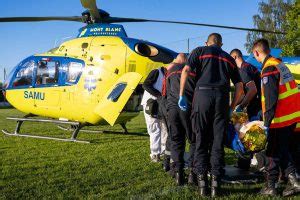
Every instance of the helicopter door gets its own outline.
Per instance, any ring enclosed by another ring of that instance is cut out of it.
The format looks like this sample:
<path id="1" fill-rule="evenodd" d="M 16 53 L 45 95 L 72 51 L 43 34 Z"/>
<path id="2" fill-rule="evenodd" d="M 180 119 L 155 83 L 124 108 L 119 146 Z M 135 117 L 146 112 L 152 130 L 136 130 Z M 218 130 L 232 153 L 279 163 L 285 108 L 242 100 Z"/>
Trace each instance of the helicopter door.
<path id="1" fill-rule="evenodd" d="M 35 102 L 35 106 L 40 108 L 44 108 L 47 110 L 54 110 L 59 109 L 60 100 L 61 92 L 58 87 L 59 83 L 59 68 L 60 62 L 49 58 L 42 58 L 44 59 L 38 61 L 36 73 L 35 86 L 35 90 L 34 94 L 36 97 L 34 98 Z"/>
<path id="2" fill-rule="evenodd" d="M 137 86 L 140 81 L 143 77 L 138 73 L 133 72 L 129 72 L 121 76 L 108 92 L 98 104 L 94 111 L 97 114 L 106 120 L 112 127 L 121 113 L 125 105 Z"/>

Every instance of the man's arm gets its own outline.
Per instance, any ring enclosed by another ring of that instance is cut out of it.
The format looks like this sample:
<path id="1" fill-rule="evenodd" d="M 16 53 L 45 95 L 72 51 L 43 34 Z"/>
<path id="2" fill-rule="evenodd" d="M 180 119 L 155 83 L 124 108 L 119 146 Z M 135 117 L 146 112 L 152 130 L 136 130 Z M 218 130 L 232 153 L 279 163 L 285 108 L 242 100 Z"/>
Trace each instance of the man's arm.
<path id="1" fill-rule="evenodd" d="M 179 96 L 183 96 L 184 95 L 185 87 L 189 73 L 191 70 L 190 66 L 187 65 L 183 68 L 180 81 L 180 91 Z"/>
<path id="2" fill-rule="evenodd" d="M 158 90 L 153 87 L 153 85 L 156 81 L 159 75 L 159 71 L 157 70 L 152 70 L 147 77 L 144 82 L 142 86 L 144 90 L 145 90 L 151 94 L 152 95 L 156 97 L 160 97 L 161 95 L 161 94 Z"/>
<path id="3" fill-rule="evenodd" d="M 265 127 L 269 127 L 275 115 L 279 92 L 279 80 L 280 76 L 279 71 L 275 68 L 277 67 L 269 67 L 262 71 L 262 85 L 264 93 L 265 101 L 265 111 L 263 114 L 264 122 Z"/>
<path id="4" fill-rule="evenodd" d="M 243 98 L 240 104 L 241 107 L 242 105 L 242 108 L 246 107 L 252 99 L 256 96 L 257 92 L 257 89 L 254 81 L 251 81 L 246 84 L 247 90 L 245 97 Z"/>
<path id="5" fill-rule="evenodd" d="M 235 87 L 234 97 L 231 103 L 231 105 L 230 107 L 232 112 L 234 109 L 240 101 L 241 97 L 244 93 L 243 89 L 243 85 L 241 77 L 235 62 L 231 56 L 229 56 L 229 58 L 235 66 L 229 68 L 230 70 L 230 78 Z"/>
<path id="6" fill-rule="evenodd" d="M 240 99 L 244 92 L 243 91 L 243 83 L 241 82 L 239 82 L 234 85 L 235 87 L 234 97 L 232 101 L 231 106 L 230 105 L 231 110 L 235 110 L 234 109 L 237 105 Z"/>

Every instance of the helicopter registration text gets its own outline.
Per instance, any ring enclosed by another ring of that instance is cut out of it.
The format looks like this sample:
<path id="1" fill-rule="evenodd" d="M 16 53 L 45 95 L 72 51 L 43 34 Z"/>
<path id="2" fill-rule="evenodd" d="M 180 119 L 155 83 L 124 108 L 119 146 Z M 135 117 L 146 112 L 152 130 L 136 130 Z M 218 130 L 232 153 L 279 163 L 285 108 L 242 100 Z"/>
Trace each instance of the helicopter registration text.
<path id="1" fill-rule="evenodd" d="M 40 92 L 24 91 L 24 97 L 25 99 L 29 99 L 44 100 L 45 98 L 45 93 Z"/>

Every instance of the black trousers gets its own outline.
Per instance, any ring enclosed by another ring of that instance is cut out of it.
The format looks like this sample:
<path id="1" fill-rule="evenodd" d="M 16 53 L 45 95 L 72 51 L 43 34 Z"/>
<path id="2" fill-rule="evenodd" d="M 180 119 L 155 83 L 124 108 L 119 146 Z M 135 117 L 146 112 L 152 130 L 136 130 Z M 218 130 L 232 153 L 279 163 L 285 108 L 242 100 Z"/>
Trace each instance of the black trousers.
<path id="1" fill-rule="evenodd" d="M 299 173 L 300 175 L 300 132 L 294 132 L 292 135 L 291 146 L 292 150 L 291 148 L 291 153 L 294 160 L 295 165 L 297 173 Z"/>
<path id="2" fill-rule="evenodd" d="M 292 136 L 295 125 L 294 125 L 286 127 L 280 128 L 269 129 L 269 132 L 267 140 L 266 156 L 267 156 L 269 160 L 269 164 L 266 169 L 267 173 L 267 179 L 274 182 L 278 180 L 279 175 L 280 171 L 280 166 L 283 173 L 284 172 L 285 176 L 288 176 L 290 173 L 295 172 L 295 167 L 293 157 L 291 152 L 292 150 Z"/>
<path id="3" fill-rule="evenodd" d="M 173 160 L 174 168 L 176 171 L 181 170 L 184 168 L 184 155 L 186 143 L 186 138 L 187 138 L 190 144 L 190 156 L 188 160 L 188 164 L 190 168 L 192 167 L 193 163 L 195 144 L 195 136 L 192 131 L 191 126 L 190 115 L 190 111 L 188 111 L 184 112 L 179 109 L 177 105 L 168 109 L 168 121 L 170 133 L 171 147 L 171 159 Z"/>
<path id="4" fill-rule="evenodd" d="M 228 129 L 229 115 L 229 91 L 225 90 L 215 89 L 207 89 L 202 90 L 196 89 L 194 96 L 192 114 L 192 128 L 196 135 L 196 147 L 194 161 L 194 172 L 197 174 L 206 174 L 211 166 L 211 173 L 216 176 L 222 176 L 224 171 L 223 168 L 225 164 L 224 159 L 224 141 L 226 133 Z"/>

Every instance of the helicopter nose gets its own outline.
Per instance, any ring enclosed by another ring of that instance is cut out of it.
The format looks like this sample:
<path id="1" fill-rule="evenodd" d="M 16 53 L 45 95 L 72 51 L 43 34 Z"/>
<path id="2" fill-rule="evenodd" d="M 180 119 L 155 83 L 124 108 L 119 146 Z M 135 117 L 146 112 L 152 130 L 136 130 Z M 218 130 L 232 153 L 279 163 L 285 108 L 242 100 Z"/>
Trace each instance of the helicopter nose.
<path id="1" fill-rule="evenodd" d="M 6 92 L 7 84 L 5 84 L 2 89 L 2 93 L 4 97 L 5 99 L 6 97 Z"/>

